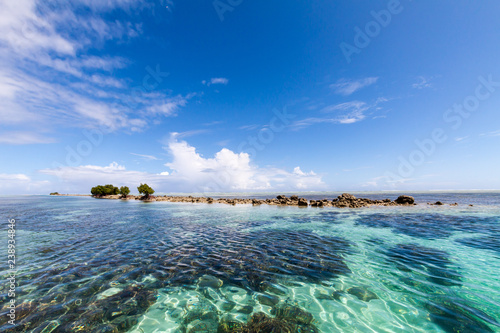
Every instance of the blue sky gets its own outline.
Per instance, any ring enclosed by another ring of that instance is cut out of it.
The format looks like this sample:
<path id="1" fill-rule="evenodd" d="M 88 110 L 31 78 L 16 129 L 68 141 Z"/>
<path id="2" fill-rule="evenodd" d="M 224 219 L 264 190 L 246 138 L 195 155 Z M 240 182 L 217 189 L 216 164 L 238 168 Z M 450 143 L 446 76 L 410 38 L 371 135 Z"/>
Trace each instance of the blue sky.
<path id="1" fill-rule="evenodd" d="M 0 1 L 0 194 L 44 194 L 50 191 L 87 193 L 92 185 L 107 183 L 134 187 L 145 181 L 159 192 L 246 191 L 301 191 L 322 190 L 341 191 L 499 189 L 498 167 L 500 163 L 500 24 L 497 17 L 500 7 L 497 1 L 364 1 L 247 1 L 243 0 L 187 1 L 76 0 L 72 1 Z"/>

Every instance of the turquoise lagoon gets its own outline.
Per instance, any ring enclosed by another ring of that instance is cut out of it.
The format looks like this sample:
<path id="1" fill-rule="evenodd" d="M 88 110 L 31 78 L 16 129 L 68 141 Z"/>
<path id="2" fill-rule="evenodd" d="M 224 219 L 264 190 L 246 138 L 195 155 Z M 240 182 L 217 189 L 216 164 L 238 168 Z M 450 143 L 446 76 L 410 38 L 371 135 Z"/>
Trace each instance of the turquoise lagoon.
<path id="1" fill-rule="evenodd" d="M 221 322 L 247 322 L 253 313 L 262 312 L 272 317 L 276 307 L 296 306 L 310 313 L 317 332 L 500 332 L 500 193 L 413 194 L 420 205 L 412 207 L 376 207 L 357 209 L 282 207 L 272 206 L 239 206 L 109 200 L 98 200 L 86 197 L 59 197 L 37 196 L 0 198 L 0 210 L 5 263 L 2 267 L 0 331 L 31 332 L 215 332 Z M 7 220 L 16 219 L 16 326 L 8 324 Z M 437 200 L 449 203 L 458 202 L 459 206 L 430 206 L 425 203 Z M 370 198 L 397 197 L 389 194 L 369 194 Z M 322 193 L 321 198 L 335 196 Z"/>

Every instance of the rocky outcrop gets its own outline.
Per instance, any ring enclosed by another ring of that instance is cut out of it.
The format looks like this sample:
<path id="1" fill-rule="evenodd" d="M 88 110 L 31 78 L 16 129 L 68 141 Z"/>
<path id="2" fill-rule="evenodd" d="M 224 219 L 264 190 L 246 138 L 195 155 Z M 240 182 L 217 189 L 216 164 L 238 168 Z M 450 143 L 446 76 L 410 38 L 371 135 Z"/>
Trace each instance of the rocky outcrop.
<path id="1" fill-rule="evenodd" d="M 302 198 L 301 197 L 298 201 L 298 206 L 304 207 L 303 206 L 307 207 L 308 205 L 308 203 L 306 199 Z"/>
<path id="2" fill-rule="evenodd" d="M 399 204 L 405 205 L 403 204 L 413 205 L 415 201 L 413 197 L 404 195 L 400 195 L 395 201 L 398 205 Z"/>
<path id="3" fill-rule="evenodd" d="M 148 200 L 144 197 L 128 195 L 125 199 L 131 199 L 147 201 L 157 201 L 178 202 L 191 203 L 214 204 L 223 204 L 234 205 L 245 204 L 257 206 L 265 204 L 268 205 L 282 205 L 284 206 L 315 207 L 359 208 L 371 206 L 403 206 L 416 205 L 414 198 L 410 196 L 404 195 L 399 196 L 396 200 L 392 201 L 390 199 L 376 200 L 365 198 L 358 198 L 348 193 L 344 193 L 332 200 L 327 199 L 315 200 L 308 200 L 297 195 L 293 195 L 289 197 L 285 195 L 279 195 L 275 198 L 262 199 L 250 198 L 220 198 L 216 199 L 209 197 L 177 196 L 150 196 Z M 102 197 L 108 199 L 120 199 L 119 195 Z"/>

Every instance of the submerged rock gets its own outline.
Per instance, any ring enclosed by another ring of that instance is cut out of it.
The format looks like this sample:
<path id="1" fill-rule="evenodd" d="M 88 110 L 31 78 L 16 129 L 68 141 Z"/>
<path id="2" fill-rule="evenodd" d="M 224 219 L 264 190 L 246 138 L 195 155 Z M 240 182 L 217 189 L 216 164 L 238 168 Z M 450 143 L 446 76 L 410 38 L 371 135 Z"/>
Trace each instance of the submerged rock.
<path id="1" fill-rule="evenodd" d="M 259 312 L 254 314 L 251 318 L 247 324 L 247 332 L 253 332 L 265 332 L 288 333 L 295 332 L 293 324 L 281 319 L 277 318 L 272 318 L 267 316 L 263 313 Z"/>
<path id="2" fill-rule="evenodd" d="M 189 323 L 186 328 L 186 333 L 217 333 L 218 331 L 218 322 L 215 320 L 204 320 L 196 319 Z"/>
<path id="3" fill-rule="evenodd" d="M 284 296 L 289 293 L 287 288 L 276 283 L 274 283 L 267 281 L 263 281 L 260 286 L 262 291 L 266 291 L 277 295 Z"/>
<path id="4" fill-rule="evenodd" d="M 367 302 L 372 301 L 370 300 L 378 299 L 378 296 L 374 293 L 362 287 L 352 287 L 347 289 L 347 293 L 348 293 L 356 297 L 360 300 Z"/>
<path id="5" fill-rule="evenodd" d="M 219 333 L 242 333 L 246 332 L 245 326 L 247 326 L 245 324 L 228 318 L 224 318 L 220 321 L 219 325 L 218 330 Z"/>
<path id="6" fill-rule="evenodd" d="M 280 302 L 280 298 L 276 296 L 272 295 L 264 294 L 257 294 L 256 298 L 259 302 L 260 303 L 264 305 L 271 306 L 271 307 L 276 305 Z"/>
<path id="7" fill-rule="evenodd" d="M 290 318 L 288 318 L 277 316 L 274 318 L 268 316 L 263 313 L 259 312 L 254 314 L 248 322 L 245 328 L 241 331 L 236 331 L 234 332 L 257 333 L 319 333 L 319 331 L 316 327 L 311 324 L 302 324 L 294 320 L 290 320 Z"/>
<path id="8" fill-rule="evenodd" d="M 288 304 L 283 304 L 273 308 L 270 313 L 274 315 L 278 318 L 285 319 L 289 321 L 307 325 L 313 322 L 313 315 L 308 312 L 297 306 Z"/>
<path id="9" fill-rule="evenodd" d="M 223 281 L 213 276 L 209 275 L 204 275 L 200 277 L 198 281 L 198 287 L 202 288 L 204 287 L 208 287 L 216 289 L 220 288 L 223 284 Z"/>
<path id="10" fill-rule="evenodd" d="M 186 308 L 187 312 L 182 321 L 188 331 L 191 329 L 193 333 L 194 332 L 204 332 L 200 329 L 203 327 L 209 327 L 217 329 L 217 324 L 218 320 L 217 309 L 213 304 L 208 301 L 204 299 L 200 299 L 196 297 L 191 299 L 187 301 Z M 190 323 L 195 321 L 199 321 L 194 324 Z M 212 323 L 210 325 L 207 323 Z"/>
<path id="11" fill-rule="evenodd" d="M 314 295 L 314 299 L 315 298 L 319 300 L 335 300 L 335 298 L 334 296 L 322 291 L 316 290 Z"/>

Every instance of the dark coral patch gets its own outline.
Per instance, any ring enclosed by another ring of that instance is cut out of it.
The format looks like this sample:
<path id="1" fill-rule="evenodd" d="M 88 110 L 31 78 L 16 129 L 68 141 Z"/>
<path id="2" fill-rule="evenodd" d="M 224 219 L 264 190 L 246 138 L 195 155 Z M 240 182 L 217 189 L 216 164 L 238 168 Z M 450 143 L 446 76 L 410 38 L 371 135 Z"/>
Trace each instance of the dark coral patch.
<path id="1" fill-rule="evenodd" d="M 429 314 L 430 319 L 443 329 L 446 332 L 452 333 L 467 332 L 487 333 L 495 331 L 487 325 L 486 322 L 498 328 L 500 325 L 495 320 L 479 310 L 461 303 L 457 302 L 453 299 L 449 297 L 434 298 L 432 302 L 425 303 L 425 307 Z"/>
<path id="2" fill-rule="evenodd" d="M 443 251 L 432 248 L 420 246 L 415 244 L 400 244 L 392 248 L 387 253 L 390 262 L 395 263 L 397 268 L 402 271 L 411 272 L 415 271 L 424 275 L 431 282 L 441 285 L 449 286 L 461 284 L 461 276 L 457 271 L 450 267 L 452 264 L 447 253 Z"/>
<path id="3" fill-rule="evenodd" d="M 500 255 L 500 239 L 499 241 L 500 232 L 496 235 L 488 235 L 481 237 L 471 238 L 467 238 L 456 240 L 458 242 L 464 245 L 475 248 L 493 251 Z"/>

